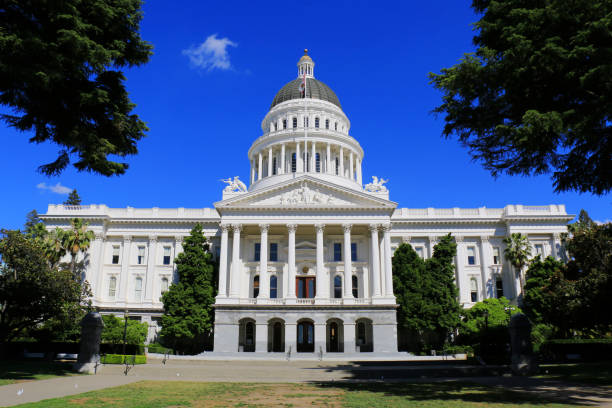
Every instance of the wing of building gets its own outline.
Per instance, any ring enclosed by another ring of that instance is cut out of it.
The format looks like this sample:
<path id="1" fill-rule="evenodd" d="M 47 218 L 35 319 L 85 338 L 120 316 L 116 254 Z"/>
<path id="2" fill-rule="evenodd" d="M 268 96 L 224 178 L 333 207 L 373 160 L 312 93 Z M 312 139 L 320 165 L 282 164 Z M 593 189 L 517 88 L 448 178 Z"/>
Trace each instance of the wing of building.
<path id="1" fill-rule="evenodd" d="M 374 177 L 365 186 L 362 179 L 363 148 L 349 133 L 350 124 L 334 91 L 314 77 L 314 61 L 306 54 L 298 61 L 298 78 L 281 87 L 262 123 L 262 134 L 247 151 L 251 167 L 249 188 L 237 177 L 229 178 L 221 199 L 211 208 L 186 209 L 136 208 L 109 208 L 104 205 L 67 206 L 51 204 L 43 218 L 49 227 L 66 227 L 74 216 L 84 218 L 97 235 L 89 252 L 87 279 L 93 288 L 93 304 L 103 312 L 138 316 L 150 325 L 150 339 L 155 338 L 162 312 L 161 294 L 176 279 L 173 259 L 181 250 L 181 242 L 196 223 L 202 224 L 220 264 L 219 289 L 215 307 L 214 352 L 397 352 L 398 342 L 391 264 L 393 251 L 402 243 L 410 243 L 421 257 L 429 258 L 439 237 L 452 233 L 457 242 L 456 281 L 464 307 L 489 297 L 517 298 L 521 289 L 516 274 L 503 255 L 503 238 L 516 231 L 527 235 L 537 254 L 559 256 L 560 236 L 573 216 L 567 214 L 563 205 L 528 206 L 509 205 L 504 208 L 399 208 L 390 198 L 385 179 Z"/>

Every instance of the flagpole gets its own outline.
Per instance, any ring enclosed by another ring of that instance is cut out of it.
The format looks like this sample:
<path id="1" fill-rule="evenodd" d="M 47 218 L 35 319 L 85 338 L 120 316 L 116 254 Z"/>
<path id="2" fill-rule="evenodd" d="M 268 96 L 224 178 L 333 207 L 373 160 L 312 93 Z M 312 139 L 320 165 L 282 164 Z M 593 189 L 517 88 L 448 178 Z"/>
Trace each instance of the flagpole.
<path id="1" fill-rule="evenodd" d="M 308 124 L 309 126 L 307 115 L 307 104 L 306 100 L 307 96 L 307 80 L 306 73 L 307 67 L 306 65 L 304 75 L 304 109 L 305 107 L 304 126 L 305 129 L 304 134 L 304 169 L 304 173 L 306 173 L 308 167 L 307 163 L 308 157 L 307 142 L 307 138 Z"/>

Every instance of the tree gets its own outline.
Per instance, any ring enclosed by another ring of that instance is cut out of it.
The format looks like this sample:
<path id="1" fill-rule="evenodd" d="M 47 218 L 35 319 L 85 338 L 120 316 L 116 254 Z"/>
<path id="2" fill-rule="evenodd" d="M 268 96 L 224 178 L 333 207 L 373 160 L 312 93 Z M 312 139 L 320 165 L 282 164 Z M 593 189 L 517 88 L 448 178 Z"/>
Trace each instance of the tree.
<path id="1" fill-rule="evenodd" d="M 125 324 L 125 319 L 117 317 L 114 314 L 101 316 L 105 325 L 102 331 L 101 340 L 103 343 L 107 343 L 119 345 L 123 343 Z M 145 342 L 148 330 L 148 323 L 128 319 L 127 323 L 126 338 L 126 344 L 141 345 Z"/>
<path id="2" fill-rule="evenodd" d="M 94 238 L 94 233 L 90 230 L 88 230 L 88 224 L 83 222 L 83 220 L 79 218 L 75 218 L 71 220 L 71 229 L 65 230 L 61 235 L 61 245 L 64 252 L 70 254 L 70 269 L 76 277 L 84 279 L 83 275 L 85 270 L 85 258 L 81 262 L 77 262 L 78 254 L 83 253 L 87 257 L 86 252 Z"/>
<path id="3" fill-rule="evenodd" d="M 523 304 L 524 311 L 533 323 L 552 323 L 556 321 L 556 316 L 561 316 L 561 320 L 567 320 L 566 313 L 568 309 L 567 299 L 560 299 L 554 291 L 551 284 L 555 275 L 559 275 L 563 276 L 567 266 L 562 262 L 550 257 L 542 260 L 537 256 L 531 263 L 526 273 L 526 280 Z M 559 301 L 566 304 L 559 304 Z"/>
<path id="4" fill-rule="evenodd" d="M 35 327 L 55 317 L 64 313 L 66 304 L 79 304 L 84 294 L 80 282 L 76 282 L 69 270 L 59 269 L 51 266 L 41 245 L 35 240 L 28 238 L 19 231 L 10 231 L 2 230 L 2 237 L 0 241 L 0 255 L 2 259 L 0 266 L 0 343 L 7 342 L 21 335 L 27 330 Z"/>
<path id="5" fill-rule="evenodd" d="M 517 269 L 517 273 L 521 287 L 521 291 L 523 294 L 525 283 L 523 269 L 527 265 L 531 252 L 531 246 L 528 240 L 528 238 L 520 233 L 512 233 L 509 237 L 505 237 L 503 241 L 506 246 L 504 253 L 509 262 Z"/>
<path id="6" fill-rule="evenodd" d="M 500 328 L 507 329 L 511 315 L 521 313 L 521 309 L 511 304 L 505 297 L 499 298 L 489 298 L 475 304 L 469 309 L 463 311 L 464 318 L 461 324 L 460 335 L 470 337 L 477 342 L 481 332 L 486 329 L 493 329 Z"/>
<path id="7" fill-rule="evenodd" d="M 420 339 L 421 347 L 425 345 L 439 348 L 446 338 L 449 332 L 456 327 L 459 322 L 459 315 L 460 307 L 457 300 L 458 291 L 455 285 L 453 258 L 456 253 L 456 245 L 449 234 L 440 241 L 434 248 L 433 257 L 427 260 L 421 259 L 409 244 L 401 244 L 394 254 L 392 262 L 394 292 L 396 296 L 398 307 L 397 315 L 399 327 L 407 330 Z"/>
<path id="8" fill-rule="evenodd" d="M 113 156 L 123 157 L 137 153 L 136 142 L 145 136 L 146 126 L 132 111 L 135 105 L 131 102 L 124 84 L 125 78 L 120 69 L 144 64 L 150 59 L 152 46 L 141 39 L 138 31 L 141 18 L 141 0 L 125 0 L 121 1 L 99 0 L 84 1 L 78 0 L 52 1 L 6 0 L 0 9 L 0 104 L 12 109 L 12 114 L 1 114 L 0 119 L 21 132 L 34 131 L 29 142 L 38 143 L 49 141 L 61 146 L 57 160 L 39 167 L 39 171 L 48 175 L 56 175 L 62 172 L 70 162 L 80 171 L 86 170 L 107 176 L 123 174 L 128 169 L 128 164 L 112 161 Z"/>
<path id="9" fill-rule="evenodd" d="M 433 112 L 445 115 L 444 137 L 456 135 L 463 146 L 467 147 L 473 160 L 479 162 L 496 177 L 501 174 L 524 175 L 551 173 L 556 192 L 572 191 L 589 192 L 599 195 L 608 193 L 612 186 L 611 170 L 612 140 L 612 78 L 609 73 L 612 59 L 612 3 L 608 0 L 538 0 L 473 0 L 472 8 L 482 16 L 475 26 L 478 34 L 472 39 L 477 48 L 475 53 L 465 55 L 458 64 L 429 75 L 432 85 L 443 92 L 443 102 Z"/>
<path id="10" fill-rule="evenodd" d="M 81 199 L 76 189 L 73 189 L 69 194 L 67 200 L 62 204 L 67 205 L 73 205 L 77 206 L 81 205 L 82 200 Z"/>
<path id="11" fill-rule="evenodd" d="M 162 328 L 160 334 L 164 343 L 184 353 L 194 353 L 202 351 L 204 338 L 212 333 L 214 315 L 212 307 L 215 299 L 215 288 L 214 284 L 215 266 L 201 225 L 197 224 L 192 230 L 189 236 L 184 239 L 183 252 L 177 256 L 175 262 L 177 266 L 178 282 L 173 284 L 163 295 L 164 313 L 162 317 Z"/>

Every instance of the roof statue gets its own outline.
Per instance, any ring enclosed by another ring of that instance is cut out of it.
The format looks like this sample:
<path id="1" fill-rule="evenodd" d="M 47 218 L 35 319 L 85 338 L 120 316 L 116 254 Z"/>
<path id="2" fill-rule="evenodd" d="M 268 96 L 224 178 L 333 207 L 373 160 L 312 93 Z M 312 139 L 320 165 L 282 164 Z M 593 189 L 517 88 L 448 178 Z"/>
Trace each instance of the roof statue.
<path id="1" fill-rule="evenodd" d="M 383 185 L 389 181 L 381 178 L 379 180 L 377 176 L 372 176 L 372 182 L 365 185 L 365 191 L 372 192 L 386 192 L 389 190 Z"/>
<path id="2" fill-rule="evenodd" d="M 232 179 L 232 178 L 225 179 L 221 179 L 224 183 L 229 184 L 224 188 L 223 192 L 225 193 L 242 192 L 247 192 L 247 188 L 245 184 L 239 179 L 239 176 L 235 176 L 233 180 Z"/>

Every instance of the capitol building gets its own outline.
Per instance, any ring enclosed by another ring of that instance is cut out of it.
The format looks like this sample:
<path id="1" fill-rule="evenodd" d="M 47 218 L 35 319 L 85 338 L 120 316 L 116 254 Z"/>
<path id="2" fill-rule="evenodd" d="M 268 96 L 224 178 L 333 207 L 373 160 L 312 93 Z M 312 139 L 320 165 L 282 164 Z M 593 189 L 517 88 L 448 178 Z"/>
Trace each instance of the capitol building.
<path id="1" fill-rule="evenodd" d="M 560 236 L 573 216 L 567 214 L 564 205 L 508 205 L 503 208 L 401 208 L 391 198 L 386 179 L 361 174 L 365 153 L 359 142 L 350 135 L 350 123 L 335 92 L 315 77 L 315 62 L 305 53 L 298 62 L 297 77 L 279 90 L 262 122 L 262 132 L 247 150 L 250 174 L 228 178 L 220 200 L 208 208 L 110 208 L 105 205 L 49 205 L 47 213 L 41 217 L 49 228 L 67 227 L 74 216 L 84 219 L 96 234 L 90 249 L 86 277 L 93 291 L 92 303 L 103 313 L 128 314 L 149 324 L 149 341 L 154 340 L 159 329 L 163 307 L 159 297 L 177 279 L 174 259 L 182 250 L 182 241 L 196 224 L 202 224 L 219 265 L 219 286 L 215 304 L 214 351 L 222 353 L 256 352 L 329 353 L 394 353 L 398 351 L 397 306 L 392 283 L 392 255 L 401 243 L 409 243 L 422 258 L 430 258 L 439 238 L 451 233 L 457 243 L 456 278 L 460 303 L 466 308 L 483 299 L 503 296 L 515 301 L 520 294 L 520 285 L 515 271 L 504 256 L 503 238 L 517 231 L 528 236 L 534 254 L 560 256 Z"/>

